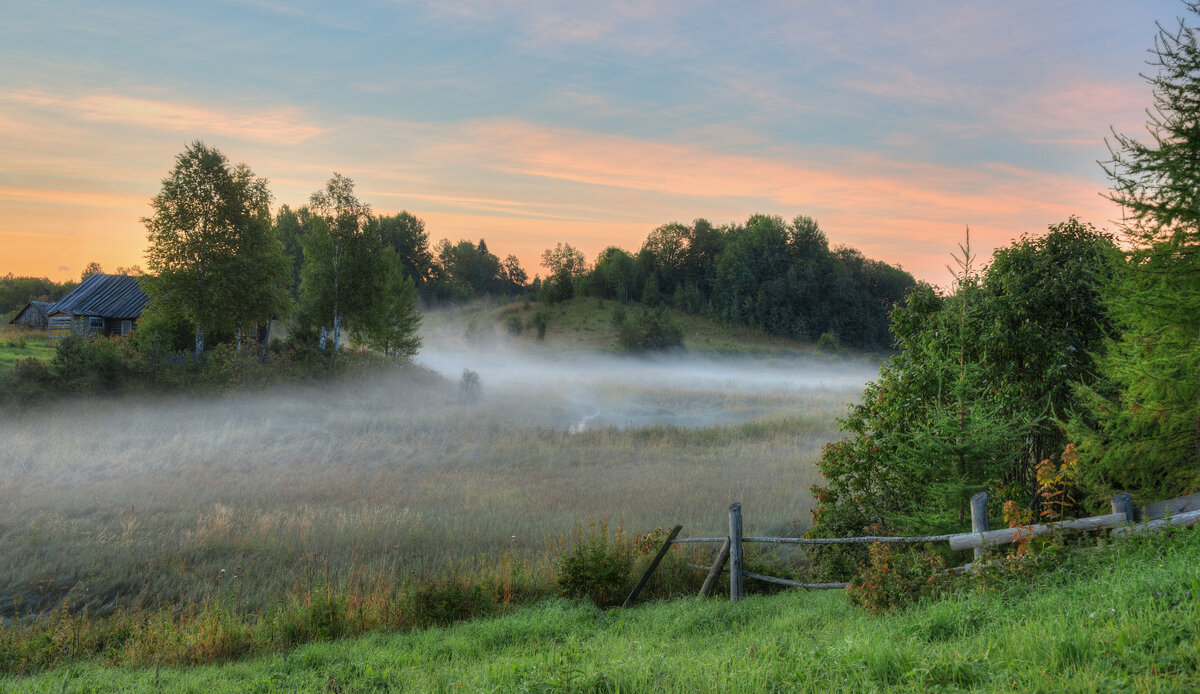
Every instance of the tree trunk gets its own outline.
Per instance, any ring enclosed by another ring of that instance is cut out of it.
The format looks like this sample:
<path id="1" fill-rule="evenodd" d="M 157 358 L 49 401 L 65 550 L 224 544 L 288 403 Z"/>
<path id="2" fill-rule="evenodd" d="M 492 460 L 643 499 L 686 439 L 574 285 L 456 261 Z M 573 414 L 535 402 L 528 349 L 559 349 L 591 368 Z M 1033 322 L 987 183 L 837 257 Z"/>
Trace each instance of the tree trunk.
<path id="1" fill-rule="evenodd" d="M 333 322 L 334 346 L 335 351 L 340 348 L 341 320 L 341 316 L 335 311 Z"/>
<path id="2" fill-rule="evenodd" d="M 202 358 L 204 350 L 204 331 L 202 327 L 198 325 L 196 328 L 195 339 L 195 357 L 198 362 Z"/>
<path id="3" fill-rule="evenodd" d="M 322 326 L 320 333 L 319 342 L 319 347 L 320 351 L 325 351 L 326 347 L 327 333 L 326 327 Z"/>

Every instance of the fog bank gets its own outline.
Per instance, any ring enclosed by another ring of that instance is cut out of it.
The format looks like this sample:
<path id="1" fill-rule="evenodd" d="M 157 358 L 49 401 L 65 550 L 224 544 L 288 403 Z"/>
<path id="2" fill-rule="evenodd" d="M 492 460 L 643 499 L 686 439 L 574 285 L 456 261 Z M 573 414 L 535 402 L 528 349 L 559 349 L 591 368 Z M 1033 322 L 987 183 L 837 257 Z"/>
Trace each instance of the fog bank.
<path id="1" fill-rule="evenodd" d="M 516 401 L 537 402 L 559 412 L 543 423 L 575 431 L 604 426 L 627 428 L 658 425 L 701 427 L 739 423 L 755 418 L 787 415 L 789 410 L 809 400 L 843 394 L 845 403 L 855 400 L 867 382 L 878 376 L 878 365 L 862 361 L 817 357 L 773 357 L 697 355 L 681 351 L 645 356 L 629 356 L 600 352 L 571 352 L 523 348 L 510 341 L 495 338 L 482 345 L 470 345 L 464 340 L 427 337 L 416 363 L 456 381 L 468 369 L 479 374 L 486 398 L 512 396 Z"/>

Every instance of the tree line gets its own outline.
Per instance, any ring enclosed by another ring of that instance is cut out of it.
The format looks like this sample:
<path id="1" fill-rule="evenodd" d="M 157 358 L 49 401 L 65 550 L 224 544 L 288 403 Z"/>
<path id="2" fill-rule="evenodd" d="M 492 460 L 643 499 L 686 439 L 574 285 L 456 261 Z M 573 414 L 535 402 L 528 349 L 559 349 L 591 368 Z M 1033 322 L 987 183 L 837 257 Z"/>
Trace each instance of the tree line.
<path id="1" fill-rule="evenodd" d="M 244 164 L 233 164 L 218 150 L 196 140 L 180 153 L 143 221 L 147 230 L 146 272 L 135 266 L 118 272 L 139 275 L 152 301 L 139 326 L 141 343 L 203 355 L 207 345 L 227 342 L 239 347 L 247 336 L 269 339 L 265 331 L 273 319 L 290 318 L 291 335 L 320 347 L 340 347 L 345 337 L 389 355 L 410 356 L 417 350 L 418 299 L 430 304 L 464 301 L 483 296 L 526 297 L 553 304 L 580 295 L 643 303 L 650 311 L 630 322 L 627 331 L 645 322 L 648 330 L 674 334 L 660 309 L 669 306 L 800 340 L 824 339 L 863 349 L 887 349 L 891 342 L 886 313 L 915 284 L 911 274 L 844 246 L 832 247 L 814 219 L 800 216 L 787 223 L 779 216 L 754 215 L 745 222 L 717 226 L 701 218 L 688 225 L 673 222 L 654 229 L 636 253 L 613 246 L 602 251 L 593 264 L 566 242 L 544 252 L 541 259 L 548 275 L 531 280 L 514 254 L 501 258 L 490 251 L 485 240 L 431 243 L 423 221 L 411 213 L 377 214 L 355 194 L 353 180 L 336 173 L 298 209 L 284 203 L 272 216 L 269 184 Z M 41 279 L 0 277 L 0 300 L 12 294 L 10 309 L 34 297 L 61 297 L 65 288 Z M 82 276 L 101 270 L 92 262 Z"/>
<path id="2" fill-rule="evenodd" d="M 848 438 L 828 445 L 818 465 L 826 480 L 815 487 L 814 534 L 857 535 L 868 529 L 909 535 L 961 531 L 971 494 L 988 491 L 993 519 L 1004 515 L 1012 524 L 1059 517 L 1066 511 L 1100 512 L 1116 492 L 1131 492 L 1139 505 L 1200 491 L 1200 169 L 1195 163 L 1200 144 L 1200 57 L 1195 28 L 1182 21 L 1173 29 L 1161 28 L 1154 53 L 1159 73 L 1147 78 L 1154 90 L 1147 142 L 1115 133 L 1104 167 L 1113 184 L 1108 196 L 1125 210 L 1118 236 L 1070 218 L 1041 236 L 1023 238 L 995 252 L 986 268 L 978 269 L 967 239 L 958 258 L 954 287 L 948 293 L 920 283 L 889 316 L 897 352 L 842 423 Z M 862 558 L 853 551 L 830 550 L 851 565 Z"/>
<path id="3" fill-rule="evenodd" d="M 148 231 L 147 272 L 142 283 L 152 300 L 141 329 L 180 349 L 186 340 L 199 356 L 212 339 L 239 345 L 250 330 L 260 333 L 274 319 L 291 317 L 292 339 L 338 349 L 347 337 L 389 356 L 409 357 L 419 349 L 417 299 L 443 301 L 499 294 L 516 295 L 526 290 L 527 276 L 514 255 L 501 260 L 487 249 L 486 243 L 442 241 L 432 250 L 422 220 L 407 212 L 380 216 L 356 196 L 353 180 L 336 173 L 297 210 L 285 204 L 272 217 L 268 184 L 243 164 L 233 165 L 217 150 L 197 141 L 185 148 L 151 204 L 153 214 L 143 220 Z"/>
<path id="4" fill-rule="evenodd" d="M 745 222 L 718 226 L 699 218 L 691 224 L 671 223 L 655 228 L 635 254 L 614 246 L 601 251 L 594 263 L 588 266 L 583 255 L 566 243 L 543 253 L 543 264 L 549 272 L 545 280 L 537 279 L 532 288 L 540 300 L 555 302 L 581 295 L 641 303 L 651 307 L 666 305 L 799 340 L 814 341 L 826 334 L 844 345 L 866 349 L 887 349 L 891 343 L 886 314 L 916 284 L 910 273 L 844 246 L 832 247 L 814 219 L 801 215 L 788 222 L 777 216 L 754 215 Z"/>
<path id="5" fill-rule="evenodd" d="M 10 272 L 0 278 L 0 316 L 6 320 L 10 318 L 30 301 L 56 301 L 76 286 L 76 282 L 55 282 L 45 277 L 17 276 Z"/>

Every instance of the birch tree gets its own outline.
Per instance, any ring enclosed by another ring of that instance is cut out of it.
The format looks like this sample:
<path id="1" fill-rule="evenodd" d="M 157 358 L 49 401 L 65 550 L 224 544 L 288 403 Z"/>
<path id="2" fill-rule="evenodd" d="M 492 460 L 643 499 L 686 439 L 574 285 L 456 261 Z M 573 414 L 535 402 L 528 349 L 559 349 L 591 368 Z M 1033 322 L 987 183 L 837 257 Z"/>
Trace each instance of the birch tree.
<path id="1" fill-rule="evenodd" d="M 272 230 L 269 207 L 271 198 L 266 179 L 257 177 L 244 163 L 232 167 L 225 155 L 197 140 L 176 157 L 175 169 L 162 181 L 162 189 L 152 200 L 153 215 L 142 220 L 147 229 L 149 245 L 146 255 L 150 275 L 142 282 L 157 311 L 169 317 L 188 321 L 195 326 L 195 353 L 198 359 L 204 352 L 206 335 L 220 329 L 240 331 L 242 321 L 262 321 L 286 307 L 287 266 L 280 245 Z"/>

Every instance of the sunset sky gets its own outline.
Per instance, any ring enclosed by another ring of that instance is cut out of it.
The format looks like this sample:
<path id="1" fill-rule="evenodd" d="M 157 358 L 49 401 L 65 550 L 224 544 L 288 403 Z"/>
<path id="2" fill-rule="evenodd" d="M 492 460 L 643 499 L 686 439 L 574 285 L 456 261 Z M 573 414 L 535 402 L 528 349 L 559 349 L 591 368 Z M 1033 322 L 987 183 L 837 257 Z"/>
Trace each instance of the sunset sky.
<path id="1" fill-rule="evenodd" d="M 542 250 L 565 240 L 593 257 L 609 244 L 636 250 L 652 228 L 669 221 L 743 221 L 752 213 L 815 216 L 830 238 L 942 285 L 946 265 L 967 224 L 980 257 L 1025 233 L 1035 234 L 1073 214 L 1108 229 L 1120 211 L 1100 196 L 1108 185 L 1100 166 L 1110 128 L 1142 134 L 1151 92 L 1142 80 L 1157 21 L 1172 25 L 1185 8 L 1175 0 L 924 2 L 487 2 L 472 0 L 331 3 L 258 0 L 219 2 L 6 2 L 0 29 L 0 272 L 71 279 L 91 260 L 109 269 L 144 262 L 144 215 L 177 153 L 198 138 L 268 179 L 277 204 L 301 205 L 335 170 L 356 180 L 359 197 L 381 213 L 408 210 L 425 220 L 431 239 L 484 239 L 498 256 L 515 253 L 533 276 Z"/>

